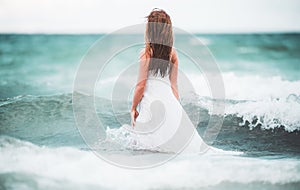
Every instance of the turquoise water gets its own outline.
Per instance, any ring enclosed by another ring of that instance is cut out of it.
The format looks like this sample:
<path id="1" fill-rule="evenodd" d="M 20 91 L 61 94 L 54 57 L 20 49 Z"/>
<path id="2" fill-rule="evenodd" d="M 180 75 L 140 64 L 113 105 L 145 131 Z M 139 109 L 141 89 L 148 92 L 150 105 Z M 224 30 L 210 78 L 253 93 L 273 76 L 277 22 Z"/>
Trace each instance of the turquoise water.
<path id="1" fill-rule="evenodd" d="M 300 136 L 300 34 L 199 34 L 194 36 L 208 47 L 220 68 L 225 86 L 226 99 L 224 100 L 226 107 L 223 126 L 213 146 L 226 150 L 243 152 L 243 155 L 229 155 L 180 157 L 160 167 L 138 171 L 125 169 L 110 165 L 93 154 L 81 137 L 75 123 L 72 105 L 72 96 L 73 84 L 77 69 L 83 57 L 91 46 L 104 35 L 25 35 L 3 34 L 0 37 L 0 181 L 0 189 L 170 189 L 255 189 L 259 188 L 270 189 L 299 189 L 300 177 Z M 202 73 L 195 70 L 193 63 L 179 51 L 179 68 L 189 77 L 197 93 L 196 97 L 188 102 L 181 102 L 192 121 L 195 114 L 200 116 L 200 122 L 196 123 L 198 132 L 203 135 L 211 115 L 210 108 L 211 103 L 216 100 L 209 96 L 209 91 L 205 85 Z M 111 108 L 108 93 L 112 88 L 114 79 L 121 68 L 136 59 L 142 46 L 133 46 L 111 59 L 118 66 L 108 68 L 101 93 L 97 100 L 96 108 L 105 125 L 113 129 L 121 127 Z M 193 54 L 198 55 L 201 47 L 192 41 L 185 41 L 179 36 L 175 36 L 175 46 L 193 46 Z M 111 48 L 119 45 L 123 37 L 118 36 L 102 49 L 102 53 L 110 54 Z M 128 154 L 125 147 L 105 146 L 104 154 L 116 151 Z M 127 108 L 121 106 L 117 116 L 129 121 L 129 114 Z M 143 158 L 143 154 L 128 151 L 130 155 Z M 126 105 L 131 102 L 120 102 Z M 145 153 L 153 156 L 156 153 Z M 143 38 L 137 34 L 136 38 Z"/>

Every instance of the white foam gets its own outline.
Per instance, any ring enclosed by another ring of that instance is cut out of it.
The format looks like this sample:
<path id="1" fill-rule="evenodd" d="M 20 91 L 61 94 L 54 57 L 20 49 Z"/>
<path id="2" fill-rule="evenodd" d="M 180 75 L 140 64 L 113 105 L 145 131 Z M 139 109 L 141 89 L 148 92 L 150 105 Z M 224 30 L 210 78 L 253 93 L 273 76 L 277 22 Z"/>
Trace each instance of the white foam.
<path id="1" fill-rule="evenodd" d="M 300 181 L 300 161 L 292 159 L 268 160 L 227 155 L 213 155 L 178 157 L 161 166 L 144 170 L 131 170 L 117 167 L 109 164 L 99 158 L 91 152 L 83 151 L 68 147 L 56 148 L 39 147 L 31 144 L 5 137 L 1 137 L 0 141 L 1 145 L 0 154 L 0 170 L 2 174 L 9 172 L 24 173 L 31 174 L 55 180 L 60 180 L 62 187 L 65 182 L 79 184 L 84 186 L 92 185 L 104 188 L 121 189 L 136 189 L 141 190 L 145 189 L 168 188 L 172 189 L 189 188 L 200 188 L 218 184 L 225 181 L 244 183 L 249 183 L 258 181 L 281 184 Z"/>
<path id="2" fill-rule="evenodd" d="M 296 130 L 300 130 L 300 97 L 292 94 L 286 98 L 282 99 L 274 99 L 268 100 L 252 101 L 242 102 L 235 104 L 229 104 L 226 106 L 225 113 L 228 114 L 234 114 L 240 117 L 242 117 L 244 122 L 249 121 L 251 125 L 249 125 L 251 129 L 260 123 L 262 129 L 273 129 L 284 125 L 285 131 L 292 132 Z M 257 119 L 257 123 L 253 124 L 252 125 L 252 121 Z"/>
<path id="3" fill-rule="evenodd" d="M 243 118 L 244 123 L 249 120 L 251 129 L 260 123 L 262 129 L 273 129 L 284 125 L 286 131 L 292 132 L 296 130 L 300 130 L 300 81 L 287 81 L 278 76 L 270 77 L 265 77 L 253 75 L 247 75 L 239 76 L 233 73 L 224 73 L 223 76 L 225 91 L 227 102 L 225 105 L 225 112 L 220 114 L 233 114 Z M 209 113 L 212 113 L 212 107 L 213 103 L 207 98 L 202 98 L 204 97 L 216 98 L 211 96 L 210 88 L 207 84 L 206 79 L 204 75 L 189 75 L 191 81 L 196 89 L 196 93 L 200 95 L 200 106 L 201 106 L 209 110 Z M 258 122 L 254 125 L 250 123 L 258 118 Z M 234 101 L 227 101 L 229 100 L 236 100 Z"/>
<path id="4" fill-rule="evenodd" d="M 223 73 L 222 76 L 224 84 L 226 99 L 239 100 L 261 100 L 279 98 L 286 97 L 290 94 L 296 94 L 300 95 L 300 81 L 290 81 L 282 79 L 280 76 L 268 77 L 264 77 L 256 75 L 244 75 L 240 76 L 232 72 L 227 73 Z M 209 86 L 205 75 L 198 75 L 190 74 L 186 76 L 188 76 L 193 85 L 195 89 L 197 94 L 201 96 L 206 96 L 211 97 L 211 91 L 210 93 L 211 88 Z"/>

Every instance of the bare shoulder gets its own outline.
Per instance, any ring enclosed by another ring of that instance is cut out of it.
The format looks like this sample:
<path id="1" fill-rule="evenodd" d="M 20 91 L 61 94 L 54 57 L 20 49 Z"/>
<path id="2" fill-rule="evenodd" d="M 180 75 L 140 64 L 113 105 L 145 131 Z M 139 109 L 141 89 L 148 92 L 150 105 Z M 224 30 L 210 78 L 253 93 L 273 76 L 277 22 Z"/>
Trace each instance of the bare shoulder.
<path id="1" fill-rule="evenodd" d="M 140 54 L 140 59 L 145 59 L 149 58 L 149 54 L 146 50 L 146 48 L 142 48 L 144 49 L 141 49 Z"/>
<path id="2" fill-rule="evenodd" d="M 175 64 L 178 64 L 178 60 L 177 53 L 176 49 L 173 47 L 172 46 L 171 57 L 171 62 Z"/>
<path id="3" fill-rule="evenodd" d="M 142 48 L 139 55 L 141 59 L 142 58 L 145 56 L 146 52 L 145 48 L 143 48 L 143 50 Z"/>
<path id="4" fill-rule="evenodd" d="M 176 47 L 172 47 L 172 52 L 173 54 L 177 54 L 177 52 L 175 48 Z"/>

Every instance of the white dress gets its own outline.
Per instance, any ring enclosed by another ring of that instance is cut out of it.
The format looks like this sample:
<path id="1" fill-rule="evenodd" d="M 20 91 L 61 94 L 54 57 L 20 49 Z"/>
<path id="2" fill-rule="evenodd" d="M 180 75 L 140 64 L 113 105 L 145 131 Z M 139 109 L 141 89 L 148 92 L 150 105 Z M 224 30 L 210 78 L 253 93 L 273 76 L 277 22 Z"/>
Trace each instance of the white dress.
<path id="1" fill-rule="evenodd" d="M 156 151 L 172 153 L 205 153 L 210 147 L 202 139 L 183 108 L 172 92 L 169 75 L 164 77 L 158 76 L 153 76 L 152 74 L 148 74 L 148 78 L 146 84 L 143 97 L 137 108 L 139 115 L 136 120 L 136 124 L 134 128 L 133 127 L 126 125 L 121 126 L 126 128 L 130 131 L 132 139 L 132 143 L 143 149 L 147 149 Z"/>

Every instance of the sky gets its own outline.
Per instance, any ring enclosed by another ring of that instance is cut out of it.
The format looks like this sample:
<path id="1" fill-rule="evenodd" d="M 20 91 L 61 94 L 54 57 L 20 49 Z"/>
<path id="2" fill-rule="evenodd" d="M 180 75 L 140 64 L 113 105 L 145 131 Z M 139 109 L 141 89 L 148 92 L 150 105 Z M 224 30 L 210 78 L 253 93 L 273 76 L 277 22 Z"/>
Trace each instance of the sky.
<path id="1" fill-rule="evenodd" d="M 0 0 L 0 33 L 107 33 L 112 32 L 121 28 L 136 24 L 145 23 L 145 18 L 153 8 L 160 8 L 165 10 L 171 17 L 173 26 L 183 29 L 190 32 L 207 33 L 232 33 L 255 32 L 300 32 L 300 0 L 104 0 L 4 0 Z"/>

